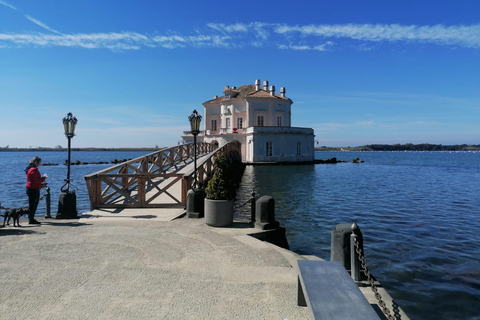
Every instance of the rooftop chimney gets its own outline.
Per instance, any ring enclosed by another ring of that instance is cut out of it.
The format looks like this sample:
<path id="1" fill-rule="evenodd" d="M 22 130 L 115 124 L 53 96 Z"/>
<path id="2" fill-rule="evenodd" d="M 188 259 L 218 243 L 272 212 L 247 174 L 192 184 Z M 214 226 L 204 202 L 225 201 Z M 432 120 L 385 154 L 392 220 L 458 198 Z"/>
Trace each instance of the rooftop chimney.
<path id="1" fill-rule="evenodd" d="M 260 84 L 261 82 L 258 78 L 255 82 L 255 90 L 259 90 L 260 88 Z"/>
<path id="2" fill-rule="evenodd" d="M 264 81 L 263 84 L 263 89 L 267 91 L 268 91 L 268 81 Z"/>
<path id="3" fill-rule="evenodd" d="M 212 98 L 214 99 L 218 99 L 218 95 L 216 95 Z"/>
<path id="4" fill-rule="evenodd" d="M 227 85 L 225 85 L 225 91 L 229 90 L 229 86 Z"/>
<path id="5" fill-rule="evenodd" d="M 286 91 L 285 87 L 281 87 L 280 90 L 281 96 L 284 97 L 285 97 Z"/>
<path id="6" fill-rule="evenodd" d="M 273 96 L 274 96 L 275 92 L 275 86 L 271 85 L 273 86 L 270 86 L 270 95 Z"/>

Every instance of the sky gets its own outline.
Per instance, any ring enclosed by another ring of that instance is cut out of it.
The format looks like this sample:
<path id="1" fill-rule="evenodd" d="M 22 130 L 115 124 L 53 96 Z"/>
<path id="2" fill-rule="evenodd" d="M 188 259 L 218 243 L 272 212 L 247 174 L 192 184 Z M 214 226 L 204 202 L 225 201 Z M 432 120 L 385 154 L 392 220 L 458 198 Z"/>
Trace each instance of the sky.
<path id="1" fill-rule="evenodd" d="M 202 103 L 222 94 L 225 85 L 240 86 L 266 80 L 277 88 L 286 87 L 286 96 L 292 99 L 292 126 L 314 128 L 317 145 L 334 147 L 405 143 L 460 144 L 480 144 L 480 0 L 350 0 L 246 1 L 44 0 L 0 0 L 0 147 L 66 147 L 67 140 L 63 132 L 62 118 L 70 111 L 79 120 L 71 147 L 167 147 L 177 145 L 183 132 L 189 130 L 188 117 L 195 108 L 203 115 Z"/>

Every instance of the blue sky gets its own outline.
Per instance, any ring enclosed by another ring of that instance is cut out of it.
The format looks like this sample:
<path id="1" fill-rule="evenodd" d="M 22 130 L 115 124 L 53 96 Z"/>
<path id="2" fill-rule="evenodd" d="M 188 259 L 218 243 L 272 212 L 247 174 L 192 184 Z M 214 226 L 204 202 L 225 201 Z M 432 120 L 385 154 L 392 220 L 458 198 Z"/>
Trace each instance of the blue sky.
<path id="1" fill-rule="evenodd" d="M 327 1 L 211 1 L 39 0 L 0 0 L 0 147 L 45 147 L 66 146 L 61 119 L 70 111 L 78 118 L 76 137 L 71 141 L 74 147 L 159 147 L 177 145 L 183 131 L 189 129 L 188 117 L 195 108 L 203 113 L 202 103 L 222 93 L 225 85 L 236 86 L 267 80 L 278 88 L 286 86 L 286 95 L 292 99 L 292 126 L 313 128 L 320 146 L 355 146 L 377 143 L 400 143 L 480 144 L 480 0 Z"/>

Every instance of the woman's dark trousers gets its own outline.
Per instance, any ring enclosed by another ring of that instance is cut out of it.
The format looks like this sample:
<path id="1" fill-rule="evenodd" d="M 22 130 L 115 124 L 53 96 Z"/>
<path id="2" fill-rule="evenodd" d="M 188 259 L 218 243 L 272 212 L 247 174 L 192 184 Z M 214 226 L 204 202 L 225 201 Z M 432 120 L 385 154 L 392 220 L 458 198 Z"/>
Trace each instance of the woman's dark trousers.
<path id="1" fill-rule="evenodd" d="M 35 215 L 39 201 L 40 195 L 40 190 L 36 189 L 28 188 L 26 188 L 26 192 L 28 196 L 29 200 L 29 206 L 30 212 L 28 218 L 29 216 L 29 221 L 33 221 L 35 219 Z"/>

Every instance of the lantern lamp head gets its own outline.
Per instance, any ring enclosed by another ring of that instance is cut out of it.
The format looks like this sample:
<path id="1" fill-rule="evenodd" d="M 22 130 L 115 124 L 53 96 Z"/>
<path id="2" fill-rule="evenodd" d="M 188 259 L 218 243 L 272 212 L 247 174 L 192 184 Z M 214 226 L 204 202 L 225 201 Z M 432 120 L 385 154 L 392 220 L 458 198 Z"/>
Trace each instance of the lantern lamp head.
<path id="1" fill-rule="evenodd" d="M 68 113 L 66 117 L 63 118 L 63 122 L 65 133 L 68 139 L 69 138 L 73 137 L 75 134 L 75 128 L 78 121 L 77 118 L 72 115 L 72 113 Z"/>
<path id="2" fill-rule="evenodd" d="M 200 132 L 200 125 L 202 117 L 197 111 L 198 110 L 194 110 L 193 112 L 188 118 L 190 122 L 191 128 L 191 133 L 194 135 L 198 135 Z"/>

